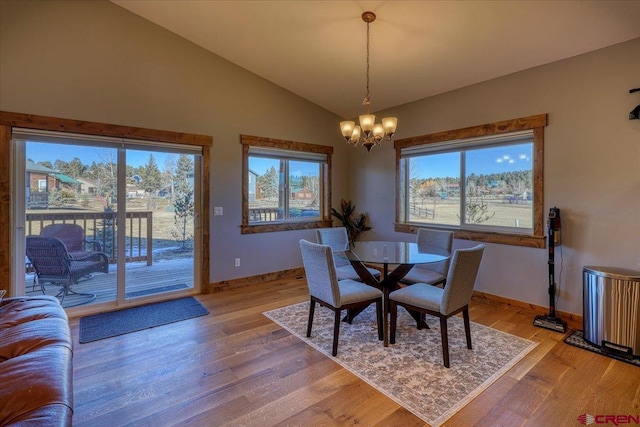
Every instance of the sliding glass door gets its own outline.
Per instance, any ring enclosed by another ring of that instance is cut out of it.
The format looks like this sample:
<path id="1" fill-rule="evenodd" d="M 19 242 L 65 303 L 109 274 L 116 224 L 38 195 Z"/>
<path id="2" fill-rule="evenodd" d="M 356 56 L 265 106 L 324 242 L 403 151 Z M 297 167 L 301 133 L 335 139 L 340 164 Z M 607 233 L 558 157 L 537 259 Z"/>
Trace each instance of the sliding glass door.
<path id="1" fill-rule="evenodd" d="M 126 232 L 124 255 L 127 261 L 126 265 L 125 298 L 136 298 L 149 295 L 188 289 L 193 289 L 195 281 L 195 226 L 194 222 L 196 205 L 195 181 L 197 157 L 192 154 L 130 149 L 126 151 L 127 187 L 125 198 L 126 212 L 125 224 Z"/>
<path id="2" fill-rule="evenodd" d="M 20 262 L 14 268 L 23 270 L 25 277 L 24 289 L 17 289 L 18 294 L 47 294 L 57 296 L 65 307 L 88 306 L 100 304 L 122 305 L 134 301 L 157 299 L 197 291 L 200 238 L 197 220 L 200 208 L 200 165 L 202 156 L 199 147 L 169 145 L 160 143 L 28 131 L 23 134 L 14 131 L 15 193 L 20 203 L 13 204 L 16 221 L 16 252 L 25 254 L 23 267 Z M 68 258 L 71 272 L 43 272 L 56 261 L 56 256 Z M 65 249 L 61 255 L 56 247 Z"/>

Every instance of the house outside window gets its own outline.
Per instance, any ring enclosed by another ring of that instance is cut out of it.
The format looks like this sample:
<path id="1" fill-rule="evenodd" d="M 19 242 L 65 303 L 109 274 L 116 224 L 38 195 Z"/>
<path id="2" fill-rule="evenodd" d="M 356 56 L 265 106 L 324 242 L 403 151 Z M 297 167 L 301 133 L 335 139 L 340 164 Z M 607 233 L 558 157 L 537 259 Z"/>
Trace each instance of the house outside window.
<path id="1" fill-rule="evenodd" d="M 413 232 L 421 226 L 454 230 L 456 237 L 484 241 L 538 247 L 544 247 L 544 234 L 542 214 L 543 187 L 542 172 L 543 127 L 546 123 L 546 115 L 541 115 L 396 141 L 398 182 L 397 231 Z"/>
<path id="2" fill-rule="evenodd" d="M 332 147 L 319 145 L 242 135 L 244 178 L 243 189 L 243 214 L 242 233 L 250 233 L 324 227 L 331 226 L 330 207 L 330 171 Z"/>

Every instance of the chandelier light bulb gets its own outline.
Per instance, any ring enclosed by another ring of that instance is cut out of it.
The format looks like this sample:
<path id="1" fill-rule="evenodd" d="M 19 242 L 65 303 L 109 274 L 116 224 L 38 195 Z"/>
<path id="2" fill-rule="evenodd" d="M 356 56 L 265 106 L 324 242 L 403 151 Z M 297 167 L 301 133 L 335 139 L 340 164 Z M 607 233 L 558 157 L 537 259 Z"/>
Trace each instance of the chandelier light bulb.
<path id="1" fill-rule="evenodd" d="M 373 135 L 376 142 L 379 143 L 384 137 L 385 133 L 383 125 L 378 123 L 374 125 L 373 130 Z"/>
<path id="2" fill-rule="evenodd" d="M 397 126 L 397 118 L 395 117 L 388 117 L 382 119 L 382 125 L 384 129 L 384 133 L 389 137 L 393 136 L 396 130 Z"/>
<path id="3" fill-rule="evenodd" d="M 348 141 L 351 139 L 355 126 L 355 122 L 353 121 L 344 121 L 340 123 L 340 126 L 342 134 L 346 141 Z"/>
<path id="4" fill-rule="evenodd" d="M 355 126 L 353 130 L 352 136 L 350 137 L 349 142 L 353 143 L 355 147 L 356 146 L 357 146 L 359 139 L 360 141 L 361 133 L 361 127 L 359 126 Z"/>
<path id="5" fill-rule="evenodd" d="M 369 137 L 373 129 L 375 122 L 375 115 L 371 114 L 364 114 L 366 115 L 361 115 L 359 116 L 359 120 L 362 131 L 366 137 Z"/>

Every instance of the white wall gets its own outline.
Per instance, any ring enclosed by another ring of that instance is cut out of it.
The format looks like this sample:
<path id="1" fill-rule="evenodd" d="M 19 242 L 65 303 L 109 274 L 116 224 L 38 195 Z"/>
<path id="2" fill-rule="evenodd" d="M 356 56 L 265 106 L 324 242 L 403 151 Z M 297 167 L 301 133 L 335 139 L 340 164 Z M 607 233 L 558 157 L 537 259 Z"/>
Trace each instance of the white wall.
<path id="1" fill-rule="evenodd" d="M 335 146 L 334 159 L 334 205 L 340 202 L 341 188 L 347 188 L 347 149 L 338 130 L 339 117 L 139 17 L 112 3 L 103 1 L 0 1 L 0 110 L 207 135 L 213 136 L 211 172 L 211 204 L 224 207 L 224 216 L 211 216 L 211 282 L 250 276 L 302 266 L 298 243 L 299 238 L 315 239 L 314 230 L 241 235 L 241 153 L 240 134 L 245 134 Z M 241 257 L 241 267 L 234 268 L 235 257 Z"/>
<path id="2" fill-rule="evenodd" d="M 545 132 L 544 213 L 554 206 L 561 208 L 563 245 L 556 255 L 556 280 L 561 287 L 558 310 L 582 314 L 582 267 L 589 265 L 614 266 L 640 270 L 640 120 L 628 121 L 628 114 L 640 101 L 640 94 L 629 94 L 629 89 L 640 86 L 640 38 L 608 48 L 471 86 L 388 110 L 399 118 L 398 139 L 548 112 L 548 125 Z M 546 307 L 548 303 L 548 250 L 488 244 L 476 289 L 485 292 Z M 412 239 L 411 235 L 394 232 L 395 157 L 392 143 L 381 148 L 377 146 L 368 157 L 363 151 L 352 161 L 352 193 L 358 208 L 370 214 L 373 230 L 366 235 L 367 239 Z M 456 240 L 456 247 L 471 246 L 474 242 Z"/>

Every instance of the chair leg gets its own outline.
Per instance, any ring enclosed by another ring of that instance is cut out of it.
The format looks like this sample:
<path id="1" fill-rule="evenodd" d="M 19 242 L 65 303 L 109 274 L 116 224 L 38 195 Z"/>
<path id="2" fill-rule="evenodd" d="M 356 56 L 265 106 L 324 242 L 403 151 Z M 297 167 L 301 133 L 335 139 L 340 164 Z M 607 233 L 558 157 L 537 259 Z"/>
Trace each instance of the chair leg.
<path id="1" fill-rule="evenodd" d="M 465 331 L 467 343 L 467 347 L 468 349 L 472 349 L 471 335 L 470 330 L 470 322 L 469 315 L 468 306 L 464 308 L 463 312 L 463 316 Z"/>
<path id="2" fill-rule="evenodd" d="M 337 354 L 337 350 L 339 337 L 340 321 L 340 316 L 341 312 L 340 308 L 335 310 L 334 323 L 334 335 L 333 342 L 332 355 L 335 357 Z"/>
<path id="3" fill-rule="evenodd" d="M 311 335 L 312 326 L 313 320 L 315 307 L 316 301 L 312 299 L 310 300 L 309 315 L 306 337 L 310 337 Z"/>
<path id="4" fill-rule="evenodd" d="M 417 329 L 420 330 L 422 329 L 422 325 L 426 324 L 426 317 L 424 313 L 419 313 L 417 323 Z"/>
<path id="5" fill-rule="evenodd" d="M 389 302 L 390 308 L 389 306 L 390 312 L 390 332 L 389 343 L 391 344 L 395 344 L 396 334 L 397 312 L 397 306 L 396 302 L 390 300 Z"/>
<path id="6" fill-rule="evenodd" d="M 384 339 L 383 334 L 383 312 L 382 299 L 378 299 L 376 302 L 377 323 L 378 333 L 378 337 L 381 342 Z"/>
<path id="7" fill-rule="evenodd" d="M 447 319 L 445 316 L 441 316 L 440 319 L 441 332 L 444 366 L 449 369 L 450 366 L 449 359 L 448 336 L 447 323 Z"/>

